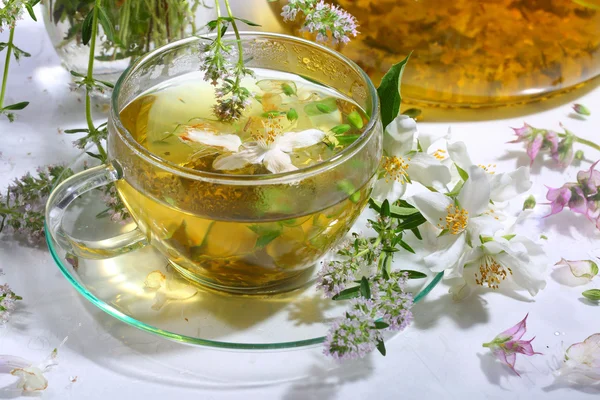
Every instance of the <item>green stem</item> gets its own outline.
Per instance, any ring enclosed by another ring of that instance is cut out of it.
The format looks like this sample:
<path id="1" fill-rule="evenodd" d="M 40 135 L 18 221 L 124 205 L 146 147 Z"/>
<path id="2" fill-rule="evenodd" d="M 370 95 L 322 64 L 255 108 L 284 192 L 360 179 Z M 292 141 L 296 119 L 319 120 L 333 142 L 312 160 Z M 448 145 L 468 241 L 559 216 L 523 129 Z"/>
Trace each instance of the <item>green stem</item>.
<path id="1" fill-rule="evenodd" d="M 91 108 L 91 92 L 93 88 L 92 84 L 93 80 L 93 71 L 95 52 L 96 39 L 98 28 L 98 11 L 101 6 L 101 0 L 95 0 L 93 12 L 92 29 L 87 74 L 86 79 L 87 83 L 86 88 L 86 101 L 85 103 L 86 119 L 89 131 L 91 133 L 96 131 L 96 129 L 93 122 Z M 99 140 L 94 142 L 103 161 L 107 159 L 107 154 Z"/>
<path id="2" fill-rule="evenodd" d="M 597 144 L 589 140 L 585 139 L 582 138 L 575 135 L 572 135 L 573 139 L 577 142 L 581 144 L 586 145 L 598 151 L 600 151 L 600 145 Z M 563 133 L 559 133 L 558 136 L 562 138 L 566 137 L 568 135 Z"/>
<path id="3" fill-rule="evenodd" d="M 7 48 L 7 54 L 6 54 L 4 70 L 3 75 L 2 85 L 0 93 L 0 109 L 2 109 L 5 95 L 6 91 L 6 87 L 8 78 L 8 73 L 11 56 L 13 45 L 14 33 L 15 29 L 13 26 L 10 30 L 9 38 Z"/>
<path id="4" fill-rule="evenodd" d="M 229 0 L 224 0 L 228 15 L 231 19 L 231 24 L 236 36 L 238 51 L 238 68 L 240 68 L 240 72 L 244 64 L 243 53 L 243 48 L 240 34 L 231 9 L 229 2 Z M 236 87 L 240 82 L 241 74 L 236 74 Z"/>

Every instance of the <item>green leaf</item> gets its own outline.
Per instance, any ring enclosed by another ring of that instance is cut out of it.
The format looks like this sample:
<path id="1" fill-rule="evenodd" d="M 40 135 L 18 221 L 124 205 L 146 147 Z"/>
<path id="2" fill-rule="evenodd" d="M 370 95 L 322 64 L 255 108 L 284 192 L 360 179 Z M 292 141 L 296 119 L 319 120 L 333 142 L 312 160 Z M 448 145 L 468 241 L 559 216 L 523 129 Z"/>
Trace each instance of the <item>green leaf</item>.
<path id="1" fill-rule="evenodd" d="M 6 111 L 10 110 L 12 111 L 21 110 L 25 108 L 29 105 L 29 102 L 25 101 L 25 102 L 16 103 L 11 105 L 5 106 L 6 107 L 2 108 L 2 111 Z"/>
<path id="2" fill-rule="evenodd" d="M 360 286 L 354 286 L 356 287 L 349 288 L 342 291 L 338 294 L 332 297 L 332 300 L 345 300 L 358 297 L 360 296 Z"/>
<path id="3" fill-rule="evenodd" d="M 82 24 L 82 32 L 81 36 L 83 45 L 87 45 L 88 44 L 91 38 L 93 21 L 94 7 L 92 7 L 85 18 Z"/>
<path id="4" fill-rule="evenodd" d="M 479 235 L 480 240 L 482 244 L 489 242 L 494 241 L 493 237 L 487 236 Z M 511 239 L 506 239 L 509 240 Z"/>
<path id="5" fill-rule="evenodd" d="M 364 298 L 369 299 L 371 298 L 371 291 L 368 279 L 364 276 L 363 276 L 360 282 L 360 293 Z"/>
<path id="6" fill-rule="evenodd" d="M 586 298 L 593 301 L 600 301 L 600 289 L 591 289 L 583 292 L 582 295 Z"/>
<path id="7" fill-rule="evenodd" d="M 408 279 L 422 279 L 427 278 L 427 275 L 424 273 L 418 271 L 412 270 L 401 270 L 398 272 L 403 273 L 407 273 L 408 275 Z"/>
<path id="8" fill-rule="evenodd" d="M 356 189 L 354 185 L 351 181 L 347 179 L 343 179 L 337 183 L 337 189 L 347 194 L 347 195 L 351 195 L 355 193 Z"/>
<path id="9" fill-rule="evenodd" d="M 458 171 L 459 175 L 463 181 L 467 181 L 469 177 L 468 173 L 457 165 L 455 164 L 456 167 Z"/>
<path id="10" fill-rule="evenodd" d="M 237 20 L 238 20 L 244 23 L 249 26 L 258 27 L 262 26 L 261 25 L 246 19 L 235 17 L 233 18 Z"/>
<path id="11" fill-rule="evenodd" d="M 291 109 L 287 112 L 286 116 L 289 121 L 294 121 L 298 119 L 298 115 L 297 111 L 293 108 L 289 108 Z"/>
<path id="12" fill-rule="evenodd" d="M 33 20 L 37 22 L 37 19 L 34 12 L 33 8 L 30 3 L 25 3 L 25 7 L 27 10 L 30 16 Z"/>
<path id="13" fill-rule="evenodd" d="M 350 123 L 358 129 L 362 129 L 364 125 L 363 119 L 359 113 L 355 110 L 348 114 L 347 118 Z"/>
<path id="14" fill-rule="evenodd" d="M 336 137 L 340 145 L 346 146 L 352 143 L 361 136 L 359 135 L 341 135 L 343 136 L 338 136 Z"/>
<path id="15" fill-rule="evenodd" d="M 400 246 L 409 252 L 415 254 L 415 252 L 412 248 L 412 247 L 402 240 L 400 240 L 399 243 Z"/>
<path id="16" fill-rule="evenodd" d="M 82 133 L 89 133 L 89 129 L 68 129 L 63 131 L 67 134 Z"/>
<path id="17" fill-rule="evenodd" d="M 337 125 L 332 128 L 331 127 L 331 131 L 336 135 L 340 135 L 343 134 L 351 129 L 351 126 L 347 124 L 340 124 L 342 125 Z"/>
<path id="18" fill-rule="evenodd" d="M 419 213 L 410 216 L 402 221 L 397 227 L 397 231 L 406 230 L 411 229 L 411 230 L 421 225 L 426 222 L 426 219 L 422 216 L 423 215 Z"/>
<path id="19" fill-rule="evenodd" d="M 517 235 L 515 234 L 509 234 L 507 235 L 501 236 L 508 241 L 509 241 Z"/>
<path id="20" fill-rule="evenodd" d="M 6 42 L 0 42 L 0 52 L 2 51 L 10 45 Z"/>
<path id="21" fill-rule="evenodd" d="M 13 44 L 12 46 L 15 59 L 18 61 L 20 60 L 20 57 L 31 57 L 31 54 L 21 49 Z"/>
<path id="22" fill-rule="evenodd" d="M 304 109 L 305 113 L 309 116 L 316 116 L 321 115 L 324 113 L 329 113 L 333 112 L 337 110 L 337 99 L 333 97 L 329 97 L 319 101 L 311 102 L 305 105 Z"/>
<path id="23" fill-rule="evenodd" d="M 255 247 L 255 248 L 260 249 L 264 248 L 266 246 L 280 235 L 280 231 L 275 231 L 259 236 L 259 237 L 256 242 Z"/>
<path id="24" fill-rule="evenodd" d="M 379 339 L 376 346 L 377 350 L 379 351 L 382 356 L 386 356 L 386 350 L 385 345 L 383 341 L 384 340 Z"/>
<path id="25" fill-rule="evenodd" d="M 461 180 L 455 186 L 448 194 L 447 192 L 447 196 L 452 197 L 456 197 L 460 192 L 465 182 Z"/>
<path id="26" fill-rule="evenodd" d="M 104 160 L 102 156 L 101 155 L 90 152 L 86 152 L 87 155 L 94 158 L 99 160 L 103 162 Z"/>
<path id="27" fill-rule="evenodd" d="M 85 75 L 81 74 L 81 73 L 71 70 L 70 69 L 70 74 L 76 77 L 78 77 L 85 78 Z"/>
<path id="28" fill-rule="evenodd" d="M 281 84 L 281 86 L 282 90 L 285 95 L 290 96 L 295 95 L 297 91 L 296 86 L 294 82 L 291 82 L 291 86 L 289 83 L 285 83 L 285 82 Z"/>
<path id="29" fill-rule="evenodd" d="M 415 228 L 411 229 L 411 230 L 415 236 L 418 240 L 422 240 L 422 237 L 418 228 Z"/>
<path id="30" fill-rule="evenodd" d="M 406 110 L 401 114 L 408 116 L 412 118 L 416 118 L 422 114 L 422 110 L 418 108 L 410 108 Z"/>
<path id="31" fill-rule="evenodd" d="M 388 200 L 387 199 L 385 199 L 381 206 L 380 215 L 384 217 L 390 217 L 391 215 L 390 205 Z"/>
<path id="32" fill-rule="evenodd" d="M 418 209 L 403 201 L 401 206 L 391 205 L 390 208 L 390 216 L 396 218 L 403 218 L 415 214 L 419 213 Z M 372 198 L 370 198 L 369 203 L 370 207 L 380 214 L 382 205 Z"/>
<path id="33" fill-rule="evenodd" d="M 272 118 L 277 117 L 286 113 L 282 111 L 271 110 L 273 111 L 262 112 L 261 117 L 266 118 Z"/>
<path id="34" fill-rule="evenodd" d="M 114 42 L 114 29 L 109 17 L 106 11 L 103 7 L 99 7 L 98 12 L 98 18 L 101 25 L 106 36 L 109 41 Z"/>
<path id="35" fill-rule="evenodd" d="M 389 123 L 395 119 L 398 114 L 402 100 L 400 89 L 401 80 L 404 69 L 410 57 L 410 53 L 404 60 L 392 66 L 389 71 L 385 74 L 377 91 L 379 96 L 381 107 L 381 117 L 384 130 Z"/>
<path id="36" fill-rule="evenodd" d="M 548 240 L 548 237 L 545 235 L 540 235 L 540 239 L 547 240 Z"/>
<path id="37" fill-rule="evenodd" d="M 389 324 L 386 323 L 382 321 L 375 321 L 375 328 L 378 329 L 384 329 L 389 327 Z"/>

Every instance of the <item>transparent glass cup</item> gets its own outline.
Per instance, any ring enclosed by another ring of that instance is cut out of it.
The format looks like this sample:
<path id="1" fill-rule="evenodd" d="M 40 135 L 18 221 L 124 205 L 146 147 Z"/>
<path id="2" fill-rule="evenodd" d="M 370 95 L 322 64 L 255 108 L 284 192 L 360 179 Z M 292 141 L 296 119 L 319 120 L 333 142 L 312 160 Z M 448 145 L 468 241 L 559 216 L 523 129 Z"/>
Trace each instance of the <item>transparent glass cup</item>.
<path id="1" fill-rule="evenodd" d="M 206 39 L 193 37 L 169 44 L 142 57 L 121 76 L 112 94 L 108 142 L 109 163 L 77 174 L 60 184 L 53 192 L 48 202 L 46 220 L 48 230 L 54 239 L 77 256 L 98 259 L 112 257 L 150 244 L 165 256 L 173 268 L 189 280 L 218 290 L 246 294 L 274 293 L 298 288 L 309 280 L 316 264 L 348 231 L 368 201 L 382 154 L 382 131 L 376 90 L 366 74 L 351 61 L 333 50 L 305 40 L 284 35 L 244 32 L 241 37 L 247 67 L 291 73 L 331 88 L 352 100 L 370 116 L 362 134 L 356 141 L 329 159 L 294 171 L 269 175 L 230 175 L 189 169 L 162 159 L 139 144 L 127 130 L 120 118 L 120 112 L 136 98 L 155 86 L 199 69 L 201 48 Z M 100 241 L 89 241 L 76 238 L 62 229 L 62 219 L 69 204 L 83 193 L 113 183 L 137 225 L 136 229 L 116 237 Z"/>

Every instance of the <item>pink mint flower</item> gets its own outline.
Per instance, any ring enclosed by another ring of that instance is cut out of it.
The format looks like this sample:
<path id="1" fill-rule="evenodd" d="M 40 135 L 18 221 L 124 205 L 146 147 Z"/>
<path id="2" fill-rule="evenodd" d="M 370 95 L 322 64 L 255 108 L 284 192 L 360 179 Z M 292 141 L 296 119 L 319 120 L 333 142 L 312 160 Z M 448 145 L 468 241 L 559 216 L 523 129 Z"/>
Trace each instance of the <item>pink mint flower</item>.
<path id="1" fill-rule="evenodd" d="M 562 211 L 565 207 L 569 207 L 574 212 L 583 214 L 589 217 L 591 216 L 591 211 L 587 200 L 581 187 L 573 183 L 567 183 L 559 188 L 553 188 L 547 187 L 548 191 L 546 198 L 550 201 L 551 211 L 548 216 L 556 214 Z"/>
<path id="2" fill-rule="evenodd" d="M 508 143 L 516 143 L 523 142 L 527 144 L 527 152 L 532 164 L 541 150 L 549 150 L 553 157 L 558 157 L 559 144 L 558 135 L 556 132 L 549 130 L 535 128 L 525 123 L 522 128 L 512 128 L 517 136 L 518 138 Z"/>
<path id="3" fill-rule="evenodd" d="M 582 170 L 577 173 L 577 182 L 582 186 L 585 193 L 592 196 L 598 194 L 598 186 L 600 186 L 600 171 L 596 171 L 595 168 L 600 160 L 592 164 L 589 170 Z"/>
<path id="4" fill-rule="evenodd" d="M 523 354 L 527 356 L 532 356 L 538 354 L 543 354 L 534 351 L 531 344 L 535 337 L 529 340 L 521 340 L 522 336 L 526 333 L 526 322 L 528 315 L 527 313 L 524 319 L 512 327 L 496 336 L 491 342 L 483 344 L 483 347 L 489 348 L 500 361 L 511 368 L 519 377 L 520 375 L 514 368 L 517 354 Z"/>

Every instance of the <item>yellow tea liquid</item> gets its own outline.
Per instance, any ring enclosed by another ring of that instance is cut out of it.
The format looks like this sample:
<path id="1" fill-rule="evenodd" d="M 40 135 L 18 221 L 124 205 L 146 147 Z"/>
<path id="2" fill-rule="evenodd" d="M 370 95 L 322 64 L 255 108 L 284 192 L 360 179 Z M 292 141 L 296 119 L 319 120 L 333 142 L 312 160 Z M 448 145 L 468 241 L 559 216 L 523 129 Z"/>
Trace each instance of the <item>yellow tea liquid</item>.
<path id="1" fill-rule="evenodd" d="M 228 290 L 261 289 L 283 284 L 309 268 L 345 234 L 361 212 L 369 197 L 372 180 L 370 176 L 358 184 L 347 178 L 348 170 L 341 170 L 335 182 L 317 175 L 293 185 L 218 185 L 202 181 L 185 180 L 157 168 L 146 170 L 134 185 L 123 180 L 116 183 L 119 193 L 134 218 L 151 243 L 162 251 L 186 277 L 214 287 Z M 228 150 L 190 142 L 186 137 L 190 129 L 201 128 L 211 130 L 217 134 L 236 134 L 245 142 L 254 140 L 276 123 L 275 135 L 315 128 L 332 135 L 332 127 L 338 134 L 312 146 L 295 150 L 290 155 L 293 164 L 299 168 L 319 163 L 333 156 L 360 136 L 368 120 L 363 110 L 350 100 L 331 90 L 288 74 L 278 74 L 274 79 L 270 71 L 256 70 L 258 77 L 243 83 L 253 92 L 254 100 L 242 119 L 232 124 L 215 121 L 211 111 L 214 100 L 214 88 L 202 80 L 201 74 L 190 74 L 171 81 L 137 98 L 123 109 L 120 115 L 123 124 L 139 143 L 164 160 L 187 169 L 224 174 L 266 176 L 271 173 L 260 163 L 247 165 L 235 170 L 215 170 L 213 160 L 228 154 Z M 329 186 L 332 200 L 312 197 L 314 187 Z M 288 110 L 296 109 L 297 118 L 288 119 Z"/>
<path id="2" fill-rule="evenodd" d="M 403 77 L 402 88 L 403 97 L 412 102 L 442 105 L 476 106 L 523 102 L 545 97 L 550 93 L 574 87 L 600 74 L 600 0 L 453 0 L 339 0 L 330 2 L 341 6 L 358 19 L 360 34 L 347 45 L 338 49 L 365 70 L 376 84 L 390 67 L 412 52 L 412 56 Z M 280 31 L 298 33 L 298 24 L 283 23 L 280 18 Z M 284 2 L 269 3 L 278 16 Z"/>

